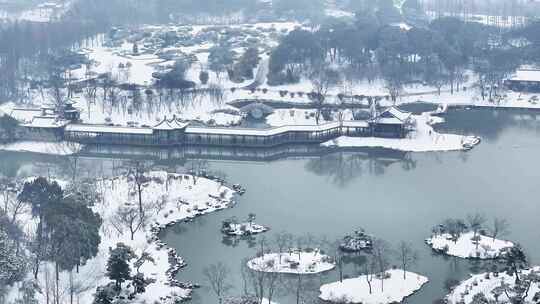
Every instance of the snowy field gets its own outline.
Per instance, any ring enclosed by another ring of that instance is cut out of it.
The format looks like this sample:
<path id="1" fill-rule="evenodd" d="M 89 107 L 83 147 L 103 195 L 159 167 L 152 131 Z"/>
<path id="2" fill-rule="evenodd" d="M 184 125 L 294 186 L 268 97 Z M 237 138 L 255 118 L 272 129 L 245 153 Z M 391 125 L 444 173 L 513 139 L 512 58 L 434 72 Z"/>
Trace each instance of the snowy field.
<path id="1" fill-rule="evenodd" d="M 509 275 L 506 273 L 502 272 L 500 273 L 487 273 L 475 275 L 459 284 L 446 298 L 448 304 L 463 304 L 484 303 L 482 302 L 476 302 L 472 299 L 479 294 L 483 294 L 490 303 L 509 303 L 508 295 L 512 296 L 515 294 L 511 292 L 507 295 L 501 287 L 506 285 L 506 289 L 509 290 L 515 286 L 515 275 Z M 536 296 L 540 289 L 537 284 L 531 284 L 528 294 L 521 303 L 527 304 L 537 303 Z M 529 270 L 522 271 L 520 275 L 522 277 L 530 275 L 540 275 L 540 267 L 535 267 Z M 496 299 L 495 295 L 499 295 Z"/>
<path id="2" fill-rule="evenodd" d="M 474 236 L 473 231 L 462 234 L 455 242 L 449 234 L 441 234 L 435 235 L 425 241 L 426 243 L 431 246 L 434 250 L 442 252 L 445 254 L 462 258 L 468 258 L 489 259 L 498 258 L 505 249 L 515 246 L 512 242 L 501 240 L 478 234 L 480 238 L 478 244 L 473 240 Z"/>
<path id="3" fill-rule="evenodd" d="M 251 260 L 247 264 L 250 269 L 263 272 L 271 272 L 297 274 L 314 274 L 329 271 L 335 267 L 331 257 L 321 254 L 318 249 L 309 252 L 296 250 L 290 252 L 278 253 L 269 253 Z"/>
<path id="4" fill-rule="evenodd" d="M 96 181 L 97 191 L 102 198 L 93 208 L 104 219 L 100 232 L 101 240 L 98 255 L 81 267 L 79 273 L 73 273 L 75 286 L 79 286 L 81 291 L 77 293 L 77 302 L 81 304 L 91 304 L 96 287 L 109 283 L 109 279 L 105 276 L 109 249 L 121 242 L 131 247 L 139 257 L 144 252 L 149 254 L 156 261 L 144 264 L 139 270 L 148 277 L 156 280 L 149 285 L 145 293 L 139 295 L 130 303 L 174 303 L 174 299 L 183 299 L 190 296 L 192 289 L 173 286 L 174 280 L 169 274 L 172 266 L 179 267 L 183 266 L 182 258 L 177 258 L 179 265 L 170 265 L 169 254 L 175 254 L 174 249 L 169 249 L 157 239 L 156 231 L 172 223 L 229 207 L 233 204 L 234 191 L 217 182 L 204 178 L 189 175 L 169 174 L 165 172 L 151 172 L 146 175 L 150 180 L 143 185 L 142 197 L 147 224 L 131 236 L 130 229 L 119 221 L 119 212 L 128 208 L 138 208 L 137 192 L 132 181 L 125 176 Z M 43 291 L 47 281 L 52 274 L 53 267 L 52 263 L 43 263 L 38 282 Z M 69 274 L 63 271 L 60 276 L 60 289 L 65 298 L 60 302 L 69 301 Z M 13 288 L 9 298 L 17 298 L 16 288 Z M 39 303 L 45 303 L 44 294 L 38 294 Z M 32 220 L 29 225 L 25 230 L 32 229 Z"/>
<path id="5" fill-rule="evenodd" d="M 380 280 L 376 275 L 372 274 L 367 276 L 363 275 L 356 278 L 346 279 L 341 282 L 336 282 L 323 285 L 320 289 L 320 296 L 321 300 L 338 303 L 384 304 L 400 303 L 406 298 L 422 288 L 422 286 L 428 282 L 428 278 L 412 272 L 407 272 L 404 279 L 403 270 L 396 269 L 386 271 L 387 278 Z M 371 281 L 371 292 L 368 282 Z M 380 288 L 382 284 L 385 288 Z"/>

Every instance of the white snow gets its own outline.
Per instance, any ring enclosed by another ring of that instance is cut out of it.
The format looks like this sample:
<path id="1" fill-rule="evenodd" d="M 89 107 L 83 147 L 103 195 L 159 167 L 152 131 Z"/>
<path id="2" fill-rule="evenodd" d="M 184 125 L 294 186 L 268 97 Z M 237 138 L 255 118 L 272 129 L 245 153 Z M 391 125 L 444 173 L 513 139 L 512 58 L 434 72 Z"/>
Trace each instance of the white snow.
<path id="1" fill-rule="evenodd" d="M 384 148 L 412 152 L 447 151 L 464 150 L 468 149 L 479 142 L 478 137 L 449 134 L 442 134 L 435 131 L 430 124 L 439 122 L 439 118 L 435 118 L 426 113 L 422 115 L 413 115 L 413 118 L 416 122 L 415 130 L 410 132 L 406 138 L 389 138 L 367 137 L 349 137 L 343 136 L 322 144 L 323 146 L 332 147 L 373 147 Z"/>
<path id="2" fill-rule="evenodd" d="M 156 231 L 172 223 L 229 207 L 233 204 L 234 191 L 218 182 L 200 177 L 162 172 L 150 172 L 145 175 L 151 180 L 143 185 L 142 199 L 145 211 L 148 217 L 146 226 L 136 232 L 132 240 L 128 227 L 119 224 L 117 215 L 120 208 L 138 208 L 137 192 L 134 187 L 134 183 L 129 181 L 128 177 L 121 176 L 110 179 L 96 180 L 97 191 L 102 198 L 93 208 L 103 218 L 103 224 L 100 232 L 101 240 L 98 255 L 81 267 L 79 273 L 73 273 L 75 284 L 86 287 L 78 296 L 78 304 L 91 304 L 96 287 L 106 284 L 110 281 L 105 275 L 106 271 L 106 262 L 108 258 L 110 248 L 121 242 L 131 247 L 138 256 L 147 251 L 156 263 L 146 263 L 140 268 L 146 277 L 152 278 L 157 281 L 149 285 L 145 293 L 137 296 L 131 303 L 173 303 L 174 298 L 184 299 L 190 295 L 191 289 L 170 286 L 171 279 L 168 274 L 170 268 L 169 257 L 169 252 L 175 253 L 173 249 L 169 249 L 162 242 L 157 239 Z M 51 263 L 44 263 L 38 282 L 43 289 L 47 280 L 48 269 L 53 269 Z M 69 287 L 69 273 L 62 272 L 60 278 L 60 291 L 67 291 Z M 44 295 L 38 294 L 39 303 L 45 303 Z M 180 263 L 177 267 L 183 267 L 183 261 L 178 257 Z M 69 293 L 65 292 L 63 297 L 68 297 Z M 16 293 L 16 288 L 12 288 L 12 293 Z"/>
<path id="3" fill-rule="evenodd" d="M 507 290 L 515 286 L 515 275 L 502 272 L 497 274 L 491 273 L 485 273 L 471 276 L 470 278 L 462 282 L 456 287 L 452 291 L 446 298 L 448 304 L 472 304 L 474 296 L 481 293 L 485 295 L 488 300 L 495 302 L 495 298 L 493 292 L 503 284 L 507 284 Z M 532 284 L 527 297 L 525 298 L 523 303 L 536 303 L 533 299 L 540 290 L 539 286 L 536 284 Z M 524 276 L 533 273 L 540 274 L 540 267 L 534 267 L 529 270 L 522 271 L 520 276 Z M 509 299 L 503 291 L 498 298 L 497 303 L 507 303 Z"/>
<path id="4" fill-rule="evenodd" d="M 253 223 L 251 223 L 247 222 L 247 223 L 230 224 L 228 230 L 224 231 L 226 234 L 231 235 L 241 236 L 249 234 L 257 234 L 265 232 L 269 230 L 267 227 Z"/>
<path id="5" fill-rule="evenodd" d="M 321 294 L 320 297 L 322 300 L 339 303 L 385 304 L 396 303 L 401 303 L 407 297 L 419 290 L 422 286 L 428 282 L 428 278 L 412 272 L 406 272 L 406 278 L 403 277 L 403 270 L 396 269 L 385 271 L 389 277 L 384 279 L 384 291 L 381 291 L 381 280 L 374 275 L 371 275 L 372 279 L 372 292 L 370 293 L 366 275 L 359 276 L 359 277 L 323 285 L 320 289 Z"/>
<path id="6" fill-rule="evenodd" d="M 288 273 L 293 274 L 314 274 L 328 271 L 334 268 L 335 265 L 330 257 L 321 253 L 317 248 L 314 251 L 308 252 L 300 250 L 291 250 L 290 252 L 278 253 L 269 253 L 251 260 L 247 264 L 249 268 L 257 271 L 268 272 Z"/>
<path id="7" fill-rule="evenodd" d="M 443 252 L 448 255 L 464 258 L 469 258 L 490 259 L 499 257 L 502 251 L 506 248 L 513 247 L 513 243 L 508 241 L 496 239 L 486 236 L 478 234 L 480 240 L 477 246 L 473 240 L 475 234 L 471 231 L 461 235 L 455 243 L 452 238 L 448 233 L 434 235 L 430 238 L 426 240 L 426 243 L 436 250 Z"/>
<path id="8" fill-rule="evenodd" d="M 44 154 L 65 156 L 66 155 L 70 155 L 78 153 L 82 150 L 83 146 L 79 144 L 70 142 L 55 142 L 33 141 L 20 141 L 6 144 L 0 144 L 0 151 L 23 152 L 27 152 Z"/>

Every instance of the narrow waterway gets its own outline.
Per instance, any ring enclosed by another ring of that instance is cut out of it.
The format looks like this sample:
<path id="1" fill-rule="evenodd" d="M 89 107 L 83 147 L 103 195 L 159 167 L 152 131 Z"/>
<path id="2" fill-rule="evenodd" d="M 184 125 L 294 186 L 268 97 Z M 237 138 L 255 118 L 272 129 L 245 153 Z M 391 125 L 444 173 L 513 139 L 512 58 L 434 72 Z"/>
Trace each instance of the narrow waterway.
<path id="1" fill-rule="evenodd" d="M 511 224 L 511 233 L 506 237 L 522 244 L 532 263 L 540 263 L 540 233 L 537 228 L 540 191 L 540 114 L 521 111 L 464 110 L 450 112 L 446 117 L 447 122 L 437 128 L 442 131 L 482 136 L 483 143 L 468 152 L 428 153 L 406 153 L 378 150 L 367 150 L 363 152 L 338 152 L 318 157 L 287 159 L 269 162 L 209 161 L 209 170 L 223 174 L 230 183 L 239 183 L 246 187 L 247 193 L 239 198 L 235 208 L 198 218 L 194 222 L 176 225 L 163 234 L 164 241 L 175 247 L 189 265 L 179 273 L 179 279 L 202 284 L 202 288 L 195 291 L 192 303 L 208 304 L 217 302 L 207 285 L 202 271 L 205 267 L 220 260 L 230 268 L 229 279 L 233 287 L 230 294 L 241 294 L 243 283 L 241 272 L 242 259 L 256 255 L 255 245 L 260 235 L 251 241 L 231 242 L 223 239 L 220 230 L 222 221 L 233 216 L 243 219 L 250 213 L 256 213 L 258 223 L 270 226 L 272 230 L 264 236 L 271 241 L 275 232 L 287 231 L 297 236 L 312 235 L 335 240 L 360 227 L 396 246 L 402 239 L 411 242 L 420 254 L 419 262 L 410 269 L 429 277 L 430 283 L 409 299 L 408 303 L 430 303 L 446 294 L 446 281 L 464 279 L 472 271 L 479 271 L 478 263 L 434 255 L 423 241 L 430 233 L 432 227 L 448 217 L 465 217 L 468 213 L 483 212 L 491 220 L 495 217 L 505 217 Z M 122 170 L 122 161 L 105 158 L 46 157 L 29 154 L 0 153 L 0 173 L 10 176 L 49 175 L 78 178 L 114 175 Z M 336 270 L 315 278 L 313 286 L 305 292 L 316 298 L 318 285 L 339 279 Z M 184 159 L 157 163 L 169 170 L 184 165 Z M 290 296 L 282 292 L 274 299 L 283 304 L 295 303 Z M 353 263 L 347 265 L 345 273 L 350 276 L 357 274 Z"/>

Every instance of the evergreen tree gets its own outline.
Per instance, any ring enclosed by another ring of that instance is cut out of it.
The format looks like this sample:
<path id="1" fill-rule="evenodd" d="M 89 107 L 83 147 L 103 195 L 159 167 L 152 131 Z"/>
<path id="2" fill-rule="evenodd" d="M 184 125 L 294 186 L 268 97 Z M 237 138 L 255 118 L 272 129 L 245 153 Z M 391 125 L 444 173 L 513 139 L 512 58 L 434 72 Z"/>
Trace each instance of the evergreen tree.
<path id="1" fill-rule="evenodd" d="M 131 278 L 131 270 L 130 261 L 136 257 L 135 254 L 131 248 L 122 243 L 118 243 L 115 249 L 110 250 L 110 256 L 107 263 L 107 276 L 112 280 L 116 282 L 116 289 L 121 290 L 122 283 Z"/>
<path id="2" fill-rule="evenodd" d="M 56 182 L 50 182 L 45 178 L 39 177 L 32 181 L 25 183 L 22 192 L 19 194 L 18 199 L 23 202 L 28 203 L 32 209 L 32 215 L 38 218 L 38 224 L 35 243 L 32 249 L 36 257 L 34 265 L 34 277 L 36 280 L 39 272 L 39 265 L 44 256 L 47 235 L 46 234 L 46 228 L 49 223 L 46 222 L 46 219 L 53 215 L 56 211 L 55 205 L 63 199 L 63 191 Z"/>

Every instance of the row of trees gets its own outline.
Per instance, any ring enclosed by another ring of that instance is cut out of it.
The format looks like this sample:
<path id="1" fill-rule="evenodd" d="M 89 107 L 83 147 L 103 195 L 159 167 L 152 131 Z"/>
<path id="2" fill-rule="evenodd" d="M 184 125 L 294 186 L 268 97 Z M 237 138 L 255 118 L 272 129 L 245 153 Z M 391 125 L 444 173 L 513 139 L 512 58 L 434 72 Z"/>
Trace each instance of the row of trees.
<path id="1" fill-rule="evenodd" d="M 509 223 L 503 218 L 494 218 L 490 226 L 486 225 L 487 221 L 486 217 L 480 213 L 468 214 L 465 220 L 457 218 L 458 219 L 451 218 L 444 220 L 442 224 L 438 227 L 434 228 L 434 233 L 442 232 L 451 235 L 453 240 L 457 242 L 461 236 L 463 234 L 467 232 L 473 232 L 473 238 L 478 248 L 479 242 L 479 236 L 489 233 L 494 242 L 499 237 L 503 237 L 509 233 Z"/>

